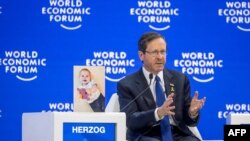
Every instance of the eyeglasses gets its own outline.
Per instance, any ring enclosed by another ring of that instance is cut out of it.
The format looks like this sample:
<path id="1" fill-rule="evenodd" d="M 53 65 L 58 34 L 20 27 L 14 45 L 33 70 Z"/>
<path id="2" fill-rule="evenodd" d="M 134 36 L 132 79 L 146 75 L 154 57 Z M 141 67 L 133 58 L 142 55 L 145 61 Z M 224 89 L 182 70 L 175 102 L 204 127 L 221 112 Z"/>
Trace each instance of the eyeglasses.
<path id="1" fill-rule="evenodd" d="M 164 56 L 168 55 L 167 54 L 165 50 L 159 51 L 155 50 L 153 51 L 145 51 L 145 52 L 154 57 L 158 56 L 160 54 Z"/>

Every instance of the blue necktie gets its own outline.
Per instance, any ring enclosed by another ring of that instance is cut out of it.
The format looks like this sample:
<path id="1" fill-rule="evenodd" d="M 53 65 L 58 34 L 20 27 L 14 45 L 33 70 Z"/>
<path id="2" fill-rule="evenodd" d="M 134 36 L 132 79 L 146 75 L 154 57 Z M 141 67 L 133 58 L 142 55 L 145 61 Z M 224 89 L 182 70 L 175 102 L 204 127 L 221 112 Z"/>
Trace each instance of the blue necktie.
<path id="1" fill-rule="evenodd" d="M 164 116 L 164 118 L 160 121 L 162 136 L 162 141 L 173 141 L 172 137 L 171 126 L 170 128 L 169 118 L 168 116 Z M 164 103 L 165 99 L 165 95 L 162 87 L 160 84 L 160 79 L 157 75 L 155 78 L 156 84 L 155 83 L 156 97 L 156 102 L 158 106 L 160 106 Z"/>

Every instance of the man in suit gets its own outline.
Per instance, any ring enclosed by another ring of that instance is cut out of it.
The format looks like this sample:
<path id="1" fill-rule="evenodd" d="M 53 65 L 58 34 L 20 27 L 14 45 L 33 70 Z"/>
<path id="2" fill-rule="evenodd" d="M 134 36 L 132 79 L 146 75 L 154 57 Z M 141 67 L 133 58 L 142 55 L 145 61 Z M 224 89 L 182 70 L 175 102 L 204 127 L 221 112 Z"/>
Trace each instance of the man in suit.
<path id="1" fill-rule="evenodd" d="M 198 99 L 198 93 L 195 93 L 193 99 L 190 95 L 190 84 L 188 78 L 183 74 L 176 71 L 170 70 L 164 68 L 166 61 L 167 47 L 167 43 L 165 39 L 161 34 L 154 32 L 147 32 L 141 36 L 138 42 L 138 55 L 143 64 L 142 68 L 138 71 L 126 77 L 118 82 L 117 87 L 117 91 L 119 96 L 120 110 L 126 113 L 127 123 L 127 139 L 130 141 L 162 141 L 166 137 L 162 137 L 160 122 L 167 116 L 171 126 L 171 138 L 175 141 L 199 141 L 199 139 L 194 136 L 187 126 L 196 126 L 199 118 L 199 110 L 203 107 L 206 98 Z M 156 81 L 155 82 L 156 76 L 160 78 L 160 85 L 161 85 L 165 95 L 165 99 L 163 105 L 156 104 L 156 87 L 155 89 Z"/>

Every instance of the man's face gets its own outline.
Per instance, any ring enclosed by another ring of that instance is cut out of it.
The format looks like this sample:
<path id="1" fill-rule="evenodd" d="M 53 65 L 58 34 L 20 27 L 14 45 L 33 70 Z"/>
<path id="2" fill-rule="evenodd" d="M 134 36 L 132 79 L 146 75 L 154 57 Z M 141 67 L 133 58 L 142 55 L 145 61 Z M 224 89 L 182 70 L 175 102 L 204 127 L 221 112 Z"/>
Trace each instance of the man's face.
<path id="1" fill-rule="evenodd" d="M 142 61 L 144 62 L 144 66 L 146 70 L 155 74 L 163 70 L 166 62 L 166 44 L 165 40 L 161 38 L 157 38 L 148 43 L 145 54 L 143 52 L 139 51 L 139 56 L 141 60 Z"/>
<path id="2" fill-rule="evenodd" d="M 88 71 L 83 70 L 82 72 L 81 70 L 80 77 L 80 81 L 81 83 L 86 85 L 89 81 L 90 83 L 90 78 L 91 80 L 90 76 L 91 77 Z"/>

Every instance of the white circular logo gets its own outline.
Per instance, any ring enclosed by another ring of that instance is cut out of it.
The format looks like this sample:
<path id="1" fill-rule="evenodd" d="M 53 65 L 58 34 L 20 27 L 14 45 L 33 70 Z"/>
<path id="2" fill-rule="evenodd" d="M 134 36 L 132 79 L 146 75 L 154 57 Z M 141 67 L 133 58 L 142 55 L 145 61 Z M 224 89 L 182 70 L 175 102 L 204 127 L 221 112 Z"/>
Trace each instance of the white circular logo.
<path id="1" fill-rule="evenodd" d="M 218 9 L 218 15 L 224 17 L 225 17 L 225 21 L 226 23 L 236 25 L 237 28 L 242 31 L 249 32 L 250 30 L 250 2 L 238 2 L 240 1 L 233 2 L 229 2 L 229 1 L 225 3 L 225 8 Z"/>
<path id="2" fill-rule="evenodd" d="M 228 115 L 233 114 L 250 114 L 250 104 L 246 103 L 241 103 L 243 104 L 237 103 L 229 103 L 231 104 L 227 103 L 229 104 L 225 104 L 225 109 L 223 110 L 218 111 L 218 118 L 220 119 L 224 118 L 226 119 Z"/>
<path id="3" fill-rule="evenodd" d="M 47 15 L 45 14 L 49 15 L 49 21 L 52 22 L 60 23 L 60 26 L 65 29 L 70 30 L 75 30 L 81 28 L 83 20 L 83 16 L 86 15 L 90 15 L 91 13 L 91 8 L 89 7 L 84 7 L 83 4 L 82 0 L 49 0 L 49 6 L 47 7 L 42 7 L 42 14 Z"/>
<path id="4" fill-rule="evenodd" d="M 137 16 L 137 22 L 139 23 L 143 23 L 148 24 L 149 28 L 159 31 L 166 30 L 170 28 L 170 25 L 172 17 L 180 15 L 179 14 L 179 8 L 173 8 L 170 1 L 168 0 L 156 0 L 152 1 L 146 0 L 138 0 L 137 2 L 137 6 L 132 8 L 130 8 L 130 15 L 133 16 Z"/>
<path id="5" fill-rule="evenodd" d="M 203 53 L 201 52 L 182 52 L 182 55 L 181 53 L 182 58 L 180 59 L 175 59 L 174 62 L 174 66 L 177 67 L 181 67 L 183 73 L 185 73 L 192 76 L 192 77 L 195 81 L 204 83 L 212 81 L 214 79 L 215 69 L 216 68 L 222 68 L 223 66 L 223 60 L 219 60 L 215 59 L 215 54 L 212 52 Z"/>
<path id="6" fill-rule="evenodd" d="M 2 7 L 0 5 L 0 14 L 2 14 Z"/>
<path id="7" fill-rule="evenodd" d="M 6 75 L 7 74 L 15 74 L 18 79 L 24 81 L 31 81 L 36 79 L 37 77 L 39 67 L 45 67 L 46 65 L 46 59 L 44 58 L 39 58 L 38 53 L 37 51 L 5 51 L 5 57 L 1 58 L 0 59 L 0 65 L 4 66 Z"/>
<path id="8" fill-rule="evenodd" d="M 93 59 L 86 59 L 86 66 L 105 66 L 106 79 L 113 82 L 117 82 L 121 79 L 124 78 L 127 73 L 127 67 L 135 67 L 135 59 L 129 59 L 126 52 L 109 52 L 105 51 L 103 52 L 95 51 L 97 52 L 93 52 Z"/>

